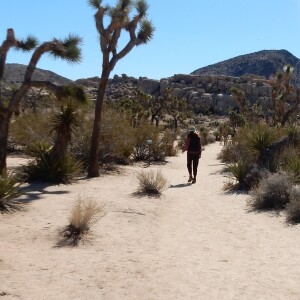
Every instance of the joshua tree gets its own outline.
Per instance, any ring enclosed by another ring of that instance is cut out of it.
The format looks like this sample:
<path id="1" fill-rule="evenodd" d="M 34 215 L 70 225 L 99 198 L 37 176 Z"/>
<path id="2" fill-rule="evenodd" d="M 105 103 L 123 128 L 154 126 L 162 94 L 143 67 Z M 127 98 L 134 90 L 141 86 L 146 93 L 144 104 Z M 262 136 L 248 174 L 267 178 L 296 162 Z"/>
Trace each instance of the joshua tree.
<path id="1" fill-rule="evenodd" d="M 133 95 L 134 96 L 121 98 L 115 106 L 116 109 L 120 111 L 124 114 L 129 116 L 132 127 L 137 127 L 139 126 L 142 119 L 146 119 L 149 117 L 150 111 L 150 104 L 152 98 L 154 98 L 150 95 L 143 92 L 139 90 L 135 90 L 133 94 Z"/>
<path id="2" fill-rule="evenodd" d="M 187 107 L 187 102 L 185 98 L 181 99 L 178 98 L 171 95 L 173 90 L 169 88 L 167 88 L 164 94 L 164 96 L 166 103 L 166 110 L 168 114 L 172 116 L 173 120 L 174 128 L 176 131 L 178 127 L 178 121 L 182 121 L 184 118 L 186 113 Z"/>
<path id="3" fill-rule="evenodd" d="M 99 34 L 100 42 L 100 46 L 102 54 L 102 72 L 100 82 L 98 88 L 92 136 L 91 144 L 90 157 L 88 172 L 88 177 L 96 177 L 99 175 L 98 160 L 98 149 L 100 133 L 100 127 L 102 115 L 102 107 L 103 105 L 105 92 L 109 77 L 117 62 L 124 57 L 136 46 L 149 42 L 153 36 L 154 28 L 151 22 L 146 19 L 148 7 L 146 0 L 139 0 L 135 1 L 129 0 L 118 0 L 116 5 L 114 7 L 102 6 L 102 0 L 88 0 L 90 5 L 97 10 L 95 16 L 96 27 Z M 118 49 L 118 42 L 121 35 L 122 31 L 127 31 L 129 35 L 128 43 L 122 49 Z M 107 15 L 110 20 L 106 28 L 104 25 L 104 17 Z M 133 6 L 137 12 L 131 18 L 130 15 Z"/>
<path id="4" fill-rule="evenodd" d="M 284 126 L 289 120 L 291 116 L 296 114 L 299 112 L 300 96 L 300 88 L 295 88 L 290 84 L 291 76 L 293 71 L 293 67 L 289 65 L 285 65 L 282 71 L 277 72 L 276 77 L 271 79 L 270 81 L 272 88 L 272 124 L 273 126 L 278 125 Z"/>
<path id="5" fill-rule="evenodd" d="M 252 106 L 247 100 L 245 96 L 245 92 L 239 88 L 235 86 L 232 86 L 230 90 L 231 93 L 233 97 L 239 108 L 240 112 L 242 116 L 245 120 L 247 122 L 250 124 L 254 122 L 257 123 L 261 119 L 264 117 L 261 106 L 257 103 L 254 103 Z"/>
<path id="6" fill-rule="evenodd" d="M 70 35 L 65 40 L 60 40 L 55 38 L 50 41 L 39 44 L 36 38 L 30 36 L 25 40 L 16 39 L 14 33 L 13 29 L 8 29 L 6 38 L 0 47 L 0 174 L 6 167 L 7 148 L 9 125 L 13 113 L 18 111 L 22 99 L 31 87 L 45 88 L 52 92 L 59 97 L 63 96 L 69 91 L 64 87 L 58 86 L 50 82 L 42 81 L 33 81 L 32 76 L 38 62 L 44 53 L 48 53 L 57 58 L 61 58 L 70 62 L 79 62 L 81 58 L 81 51 L 79 47 L 81 40 L 78 36 Z M 24 80 L 20 87 L 15 90 L 12 96 L 7 103 L 2 94 L 2 84 L 7 54 L 11 48 L 12 48 L 20 49 L 26 51 L 30 51 L 34 49 L 31 59 L 27 67 Z M 77 95 L 75 92 L 75 98 Z"/>

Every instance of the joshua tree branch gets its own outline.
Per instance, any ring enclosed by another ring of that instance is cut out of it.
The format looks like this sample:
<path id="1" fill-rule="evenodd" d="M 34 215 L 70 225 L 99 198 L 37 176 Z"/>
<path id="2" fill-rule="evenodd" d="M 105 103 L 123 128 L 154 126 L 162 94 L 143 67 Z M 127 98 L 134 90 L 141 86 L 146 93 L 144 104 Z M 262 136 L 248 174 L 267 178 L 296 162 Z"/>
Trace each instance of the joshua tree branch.
<path id="1" fill-rule="evenodd" d="M 135 34 L 136 27 L 135 23 L 130 23 L 129 30 L 130 35 L 130 39 L 126 46 L 118 53 L 114 54 L 110 62 L 110 68 L 112 71 L 115 65 L 116 65 L 117 61 L 126 56 L 137 44 L 138 39 L 137 41 L 136 32 Z"/>
<path id="2" fill-rule="evenodd" d="M 102 7 L 100 7 L 94 17 L 95 17 L 96 26 L 97 30 L 101 36 L 102 35 L 105 34 L 105 31 L 103 23 L 103 19 L 105 11 L 106 10 Z"/>
<path id="3" fill-rule="evenodd" d="M 37 48 L 35 50 L 27 67 L 24 79 L 24 82 L 27 83 L 31 82 L 31 79 L 34 71 L 38 62 L 41 57 L 45 52 L 49 52 L 51 50 L 50 45 L 49 43 L 43 43 Z"/>

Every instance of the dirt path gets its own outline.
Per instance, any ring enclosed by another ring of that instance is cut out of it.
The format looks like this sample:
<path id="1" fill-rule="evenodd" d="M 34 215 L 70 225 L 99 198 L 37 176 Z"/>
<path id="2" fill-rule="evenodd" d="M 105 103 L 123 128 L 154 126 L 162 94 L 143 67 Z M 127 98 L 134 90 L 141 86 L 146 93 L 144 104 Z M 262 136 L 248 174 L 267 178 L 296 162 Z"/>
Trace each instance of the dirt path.
<path id="1" fill-rule="evenodd" d="M 40 187 L 39 191 L 32 191 L 33 201 L 29 204 L 26 211 L 8 215 L 0 215 L 0 294 L 5 299 L 208 299 L 300 299 L 300 293 L 300 230 L 299 226 L 289 227 L 285 224 L 284 217 L 248 212 L 246 202 L 248 195 L 228 195 L 221 190 L 226 179 L 220 172 L 223 166 L 216 158 L 222 147 L 216 143 L 207 147 L 200 162 L 198 182 L 193 185 L 187 184 L 187 173 L 184 153 L 169 159 L 169 164 L 158 166 L 151 166 L 147 169 L 160 169 L 169 180 L 170 186 L 160 199 L 132 196 L 137 186 L 135 173 L 142 168 L 128 166 L 118 175 L 107 175 L 93 180 L 84 180 L 69 186 Z M 73 204 L 79 194 L 93 197 L 106 204 L 107 215 L 97 223 L 93 229 L 93 239 L 77 248 L 55 248 L 58 230 L 65 224 Z"/>

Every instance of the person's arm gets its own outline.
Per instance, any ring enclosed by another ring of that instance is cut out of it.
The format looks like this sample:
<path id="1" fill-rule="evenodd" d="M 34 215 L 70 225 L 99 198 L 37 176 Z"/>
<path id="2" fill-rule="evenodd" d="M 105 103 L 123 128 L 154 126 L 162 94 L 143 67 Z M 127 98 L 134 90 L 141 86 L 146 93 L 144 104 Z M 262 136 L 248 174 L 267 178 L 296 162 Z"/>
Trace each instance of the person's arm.
<path id="1" fill-rule="evenodd" d="M 187 152 L 188 146 L 189 148 L 190 139 L 191 138 L 187 137 L 185 144 L 182 150 L 182 152 L 183 154 L 186 150 Z"/>

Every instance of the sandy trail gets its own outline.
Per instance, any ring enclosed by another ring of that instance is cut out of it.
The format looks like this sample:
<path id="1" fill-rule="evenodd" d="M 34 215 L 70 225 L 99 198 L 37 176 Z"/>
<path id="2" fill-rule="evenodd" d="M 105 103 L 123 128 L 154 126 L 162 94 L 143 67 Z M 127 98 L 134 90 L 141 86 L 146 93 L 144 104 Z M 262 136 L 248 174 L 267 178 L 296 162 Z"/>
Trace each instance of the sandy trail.
<path id="1" fill-rule="evenodd" d="M 300 230 L 300 226 L 288 227 L 283 216 L 278 216 L 249 212 L 246 202 L 248 195 L 225 194 L 222 190 L 226 178 L 220 173 L 223 166 L 216 158 L 222 147 L 216 143 L 206 147 L 199 164 L 198 183 L 191 185 L 186 183 L 188 178 L 186 168 L 185 153 L 169 159 L 167 164 L 158 166 L 151 165 L 148 169 L 160 169 L 170 182 L 170 186 L 160 199 L 134 196 L 137 185 L 135 173 L 142 168 L 135 166 L 124 167 L 119 174 L 106 175 L 96 179 L 82 180 L 70 186 L 63 185 L 46 187 L 41 185 L 31 193 L 32 199 L 26 210 L 9 215 L 0 215 L 0 295 L 5 299 L 192 299 L 300 299 Z M 58 230 L 67 223 L 70 211 L 78 195 L 91 196 L 105 204 L 106 216 L 94 226 L 92 239 L 76 248 L 56 248 Z M 15 158 L 8 162 L 14 166 Z"/>

